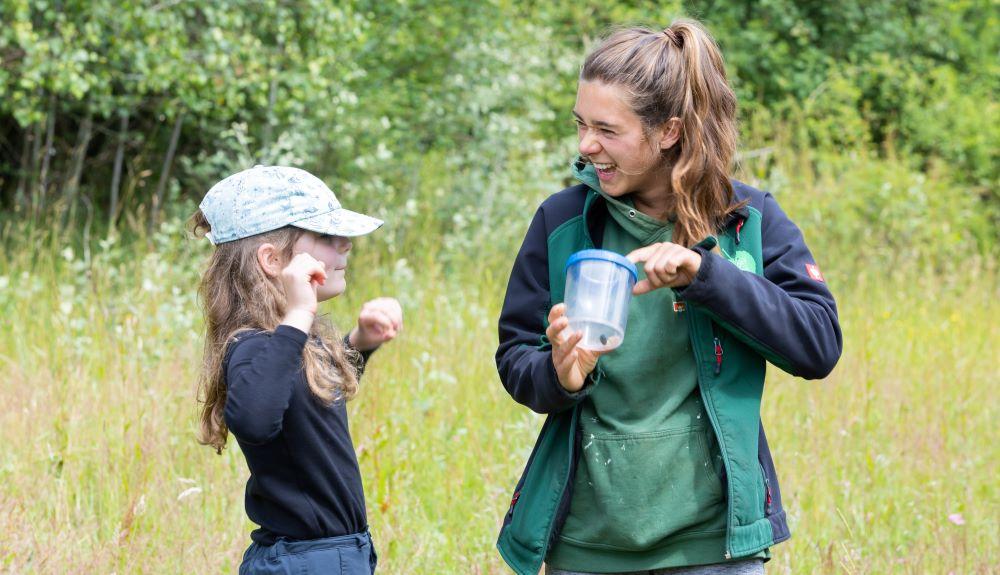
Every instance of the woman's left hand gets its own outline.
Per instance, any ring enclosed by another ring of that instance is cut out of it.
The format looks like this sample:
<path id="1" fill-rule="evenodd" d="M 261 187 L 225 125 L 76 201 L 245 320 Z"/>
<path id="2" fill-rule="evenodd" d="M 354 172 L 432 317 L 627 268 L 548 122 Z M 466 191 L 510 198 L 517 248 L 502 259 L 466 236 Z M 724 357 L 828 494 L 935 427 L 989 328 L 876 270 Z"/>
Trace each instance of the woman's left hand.
<path id="1" fill-rule="evenodd" d="M 662 287 L 681 287 L 689 285 L 694 279 L 700 267 L 702 258 L 697 252 L 676 244 L 667 242 L 653 244 L 639 248 L 629 253 L 626 257 L 633 263 L 645 262 L 644 269 L 647 278 L 634 285 L 633 295 L 640 295 Z"/>
<path id="2" fill-rule="evenodd" d="M 359 314 L 357 327 L 352 330 L 349 336 L 349 341 L 354 348 L 360 351 L 368 351 L 376 348 L 383 343 L 393 339 L 401 332 L 403 325 L 403 312 L 397 299 L 389 297 L 381 297 L 364 303 Z"/>

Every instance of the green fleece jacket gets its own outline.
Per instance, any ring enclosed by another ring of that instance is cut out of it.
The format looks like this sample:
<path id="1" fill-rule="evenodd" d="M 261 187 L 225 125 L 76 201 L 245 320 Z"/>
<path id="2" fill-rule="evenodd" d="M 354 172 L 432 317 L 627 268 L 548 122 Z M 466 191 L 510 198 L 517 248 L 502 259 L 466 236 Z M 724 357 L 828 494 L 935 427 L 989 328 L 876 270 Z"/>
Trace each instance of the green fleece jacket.
<path id="1" fill-rule="evenodd" d="M 554 567 L 576 571 L 619 572 L 713 563 L 725 561 L 726 506 L 719 475 L 723 464 L 698 390 L 696 362 L 691 348 L 686 318 L 671 289 L 660 289 L 632 298 L 624 343 L 601 359 L 605 379 L 583 401 L 580 423 L 582 446 L 569 514 L 563 529 L 546 561 Z M 672 239 L 673 223 L 659 221 L 635 210 L 629 201 L 621 201 L 603 194 L 611 216 L 603 232 L 603 248 L 625 255 L 637 248 Z M 640 263 L 640 280 L 646 276 Z"/>
<path id="2" fill-rule="evenodd" d="M 734 559 L 753 556 L 790 536 L 774 464 L 759 415 L 766 360 L 794 375 L 812 379 L 825 377 L 838 360 L 842 345 L 836 305 L 799 230 L 770 195 L 733 180 L 732 210 L 714 236 L 709 236 L 691 248 L 703 257 L 699 273 L 689 286 L 671 291 L 684 302 L 691 351 L 697 368 L 698 391 L 723 460 L 726 519 L 725 557 Z M 583 457 L 582 414 L 587 397 L 603 387 L 604 356 L 581 391 L 569 394 L 558 382 L 545 332 L 548 310 L 564 298 L 566 260 L 576 251 L 602 246 L 605 226 L 612 219 L 592 167 L 579 160 L 572 167 L 582 183 L 552 195 L 536 211 L 513 265 L 498 325 L 497 367 L 500 379 L 513 399 L 547 417 L 510 499 L 497 542 L 499 553 L 517 575 L 536 575 L 563 533 L 574 496 L 577 472 Z"/>

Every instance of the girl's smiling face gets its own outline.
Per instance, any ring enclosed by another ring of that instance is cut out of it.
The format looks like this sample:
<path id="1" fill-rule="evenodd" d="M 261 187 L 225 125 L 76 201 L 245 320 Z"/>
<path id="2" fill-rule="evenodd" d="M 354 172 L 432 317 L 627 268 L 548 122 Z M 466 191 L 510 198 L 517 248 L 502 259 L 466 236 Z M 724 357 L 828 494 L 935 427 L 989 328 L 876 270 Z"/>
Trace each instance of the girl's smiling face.
<path id="1" fill-rule="evenodd" d="M 579 152 L 593 163 L 599 176 L 601 189 L 610 196 L 619 197 L 632 192 L 647 198 L 664 195 L 669 188 L 669 176 L 660 152 L 676 144 L 680 130 L 658 128 L 647 133 L 640 118 L 626 102 L 624 90 L 619 86 L 598 81 L 580 81 L 574 113 L 578 128 Z"/>
<path id="2" fill-rule="evenodd" d="M 296 241 L 293 247 L 293 253 L 307 253 L 325 265 L 327 276 L 325 283 L 317 287 L 317 301 L 324 301 L 342 294 L 346 289 L 346 279 L 345 275 L 349 254 L 353 244 L 349 238 L 341 236 L 322 235 L 308 230 Z"/>

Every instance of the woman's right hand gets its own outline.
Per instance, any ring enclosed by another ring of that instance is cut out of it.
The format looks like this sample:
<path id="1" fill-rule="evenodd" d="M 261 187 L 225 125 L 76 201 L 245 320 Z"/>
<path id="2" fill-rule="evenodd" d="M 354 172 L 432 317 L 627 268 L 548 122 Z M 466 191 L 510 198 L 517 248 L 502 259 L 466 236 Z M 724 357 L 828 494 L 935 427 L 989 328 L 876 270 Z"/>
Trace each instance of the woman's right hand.
<path id="1" fill-rule="evenodd" d="M 583 332 L 573 332 L 569 329 L 569 321 L 565 314 L 566 308 L 565 304 L 559 303 L 551 309 L 548 317 L 549 325 L 546 331 L 546 335 L 552 346 L 552 359 L 560 384 L 569 392 L 574 393 L 583 388 L 587 376 L 593 371 L 602 352 L 582 349 L 577 346 L 583 336 Z"/>
<path id="2" fill-rule="evenodd" d="M 307 253 L 296 254 L 291 261 L 280 271 L 280 278 L 285 292 L 286 304 L 285 316 L 282 323 L 290 325 L 308 333 L 311 327 L 318 306 L 317 287 L 325 282 L 327 276 L 325 265 Z"/>

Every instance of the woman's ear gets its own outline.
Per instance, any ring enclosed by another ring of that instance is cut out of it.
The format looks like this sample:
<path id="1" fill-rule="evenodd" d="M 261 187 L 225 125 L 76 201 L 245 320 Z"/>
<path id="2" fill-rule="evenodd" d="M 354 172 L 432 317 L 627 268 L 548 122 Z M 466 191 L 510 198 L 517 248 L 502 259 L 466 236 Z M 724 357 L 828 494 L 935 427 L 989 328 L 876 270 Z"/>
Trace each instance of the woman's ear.
<path id="1" fill-rule="evenodd" d="M 663 126 L 663 131 L 659 143 L 660 150 L 665 151 L 673 147 L 680 140 L 682 124 L 680 118 L 674 117 L 668 120 Z"/>
<path id="2" fill-rule="evenodd" d="M 270 277 L 277 277 L 283 267 L 281 259 L 275 247 L 269 243 L 263 243 L 257 249 L 256 254 L 258 262 L 265 274 Z"/>

